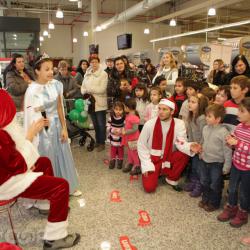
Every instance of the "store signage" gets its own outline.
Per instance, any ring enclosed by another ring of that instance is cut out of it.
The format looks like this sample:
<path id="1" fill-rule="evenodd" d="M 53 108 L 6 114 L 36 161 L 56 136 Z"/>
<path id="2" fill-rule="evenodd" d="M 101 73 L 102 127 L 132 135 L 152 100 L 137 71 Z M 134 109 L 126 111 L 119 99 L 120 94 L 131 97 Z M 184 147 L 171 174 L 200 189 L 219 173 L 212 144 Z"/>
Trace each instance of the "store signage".
<path id="1" fill-rule="evenodd" d="M 202 51 L 206 53 L 211 52 L 211 48 L 207 46 L 205 46 L 201 48 Z"/>
<path id="2" fill-rule="evenodd" d="M 250 49 L 250 41 L 243 43 L 242 46 L 243 47 L 247 49 Z"/>

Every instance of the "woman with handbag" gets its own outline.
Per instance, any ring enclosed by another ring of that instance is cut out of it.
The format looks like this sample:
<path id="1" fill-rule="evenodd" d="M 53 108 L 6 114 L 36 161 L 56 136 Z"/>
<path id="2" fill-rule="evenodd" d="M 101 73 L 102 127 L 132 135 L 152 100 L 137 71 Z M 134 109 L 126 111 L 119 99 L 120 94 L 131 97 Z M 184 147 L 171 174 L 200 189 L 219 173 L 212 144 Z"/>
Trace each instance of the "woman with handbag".
<path id="1" fill-rule="evenodd" d="M 91 114 L 91 118 L 94 126 L 96 141 L 96 147 L 98 152 L 102 152 L 105 148 L 106 132 L 106 121 L 107 99 L 107 88 L 108 76 L 105 71 L 101 69 L 100 64 L 100 59 L 97 57 L 90 57 L 89 61 L 90 65 L 85 74 L 84 79 L 82 83 L 81 92 L 83 95 L 87 93 L 93 96 L 95 101 L 95 108 Z"/>

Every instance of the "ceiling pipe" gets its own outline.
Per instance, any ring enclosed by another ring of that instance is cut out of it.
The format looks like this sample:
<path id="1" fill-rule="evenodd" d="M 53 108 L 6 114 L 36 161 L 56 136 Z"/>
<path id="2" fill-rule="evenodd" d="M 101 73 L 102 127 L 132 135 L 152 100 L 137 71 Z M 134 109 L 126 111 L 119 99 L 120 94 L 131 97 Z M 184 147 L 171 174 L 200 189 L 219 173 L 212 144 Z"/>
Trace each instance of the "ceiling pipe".
<path id="1" fill-rule="evenodd" d="M 116 15 L 110 19 L 99 25 L 99 26 L 103 27 L 108 28 L 120 22 L 123 22 L 127 20 L 131 19 L 136 16 L 143 13 L 147 12 L 147 11 L 156 7 L 167 2 L 172 1 L 170 0 L 144 0 L 127 9 L 119 14 Z M 145 8 L 145 3 L 147 3 L 147 8 Z"/>

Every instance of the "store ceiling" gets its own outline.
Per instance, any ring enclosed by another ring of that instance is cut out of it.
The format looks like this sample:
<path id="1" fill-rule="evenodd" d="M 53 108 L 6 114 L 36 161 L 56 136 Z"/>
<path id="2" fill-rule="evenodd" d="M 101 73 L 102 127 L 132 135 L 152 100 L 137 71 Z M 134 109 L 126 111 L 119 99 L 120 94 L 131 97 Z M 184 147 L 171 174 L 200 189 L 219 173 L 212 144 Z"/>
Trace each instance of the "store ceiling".
<path id="1" fill-rule="evenodd" d="M 177 18 L 177 22 L 178 26 L 181 26 L 182 32 L 201 29 L 221 24 L 241 21 L 249 18 L 250 8 L 250 0 L 219 0 L 215 1 L 211 0 L 206 0 L 202 1 L 198 0 L 173 0 L 167 2 L 156 8 L 149 10 L 141 15 L 139 15 L 131 20 L 140 22 L 163 23 L 168 24 L 171 18 Z M 9 16 L 30 16 L 34 17 L 38 15 L 41 19 L 46 17 L 48 14 L 48 6 L 49 6 L 51 17 L 59 6 L 64 12 L 64 14 L 67 19 L 72 19 L 73 22 L 87 22 L 90 20 L 91 8 L 91 0 L 82 0 L 82 8 L 78 10 L 77 2 L 71 2 L 68 0 L 47 0 L 43 1 L 39 0 L 0 0 L 0 6 L 4 8 L 4 15 Z M 130 7 L 142 1 L 140 0 L 98 0 L 98 17 L 108 19 Z M 250 35 L 250 25 L 246 25 L 233 28 L 210 34 L 212 36 L 219 36 L 227 38 Z M 207 11 L 213 1 L 214 3 L 212 7 L 216 7 L 217 15 L 212 17 L 207 17 Z"/>

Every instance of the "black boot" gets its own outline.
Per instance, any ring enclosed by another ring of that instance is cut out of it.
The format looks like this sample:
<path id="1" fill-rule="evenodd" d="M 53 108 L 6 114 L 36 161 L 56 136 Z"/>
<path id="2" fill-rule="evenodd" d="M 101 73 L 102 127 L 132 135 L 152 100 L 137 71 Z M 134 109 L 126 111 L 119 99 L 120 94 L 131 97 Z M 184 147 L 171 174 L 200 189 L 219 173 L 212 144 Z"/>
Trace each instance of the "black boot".
<path id="1" fill-rule="evenodd" d="M 130 171 L 130 175 L 137 175 L 141 174 L 141 170 L 140 166 L 136 166 Z"/>
<path id="2" fill-rule="evenodd" d="M 115 159 L 111 159 L 113 160 L 110 160 L 109 165 L 109 169 L 114 169 L 115 168 L 115 164 L 116 160 Z"/>
<path id="3" fill-rule="evenodd" d="M 133 164 L 129 163 L 131 164 L 128 164 L 124 167 L 122 171 L 125 173 L 127 173 L 131 171 L 133 166 Z"/>
<path id="4" fill-rule="evenodd" d="M 117 169 L 122 169 L 123 165 L 123 160 L 119 160 L 118 158 L 117 165 Z"/>

